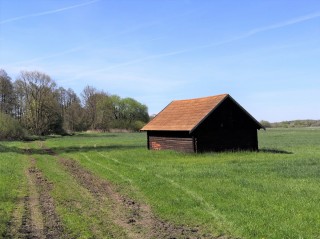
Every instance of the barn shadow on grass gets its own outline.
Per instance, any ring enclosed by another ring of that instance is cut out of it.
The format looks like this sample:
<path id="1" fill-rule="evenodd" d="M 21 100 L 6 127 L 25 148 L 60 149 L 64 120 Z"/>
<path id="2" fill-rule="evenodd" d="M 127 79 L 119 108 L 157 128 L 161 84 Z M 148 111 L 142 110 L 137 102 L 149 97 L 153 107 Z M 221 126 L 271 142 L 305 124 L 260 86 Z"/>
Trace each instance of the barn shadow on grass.
<path id="1" fill-rule="evenodd" d="M 259 149 L 259 152 L 267 153 L 276 154 L 293 154 L 293 152 L 282 150 L 278 149 L 264 148 L 263 149 Z"/>

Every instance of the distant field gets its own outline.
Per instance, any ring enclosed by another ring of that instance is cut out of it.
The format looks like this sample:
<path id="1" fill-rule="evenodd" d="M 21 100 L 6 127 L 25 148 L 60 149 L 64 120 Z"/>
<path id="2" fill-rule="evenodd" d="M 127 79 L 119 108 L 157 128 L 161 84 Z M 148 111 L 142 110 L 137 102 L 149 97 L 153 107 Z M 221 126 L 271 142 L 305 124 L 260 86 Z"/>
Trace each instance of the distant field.
<path id="1" fill-rule="evenodd" d="M 193 154 L 186 154 L 169 151 L 147 151 L 146 146 L 146 136 L 142 133 L 81 134 L 70 137 L 51 137 L 44 141 L 23 142 L 0 142 L 0 235 L 5 238 L 28 238 L 49 235 L 53 238 L 213 238 L 225 238 L 320 238 L 320 128 L 306 128 L 304 129 L 271 129 L 259 132 L 259 142 L 260 152 L 236 152 Z"/>

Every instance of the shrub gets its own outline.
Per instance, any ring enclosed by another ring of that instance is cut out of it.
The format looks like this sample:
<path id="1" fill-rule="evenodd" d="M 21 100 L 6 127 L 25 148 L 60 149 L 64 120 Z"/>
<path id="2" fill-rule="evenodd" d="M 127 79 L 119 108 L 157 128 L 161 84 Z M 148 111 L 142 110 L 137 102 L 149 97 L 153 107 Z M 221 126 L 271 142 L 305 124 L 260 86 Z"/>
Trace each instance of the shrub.
<path id="1" fill-rule="evenodd" d="M 22 127 L 18 121 L 14 119 L 10 116 L 6 114 L 0 112 L 0 140 L 15 140 L 20 139 L 18 140 L 25 139 L 26 137 L 26 130 Z"/>
<path id="2" fill-rule="evenodd" d="M 272 127 L 271 123 L 265 120 L 261 120 L 260 123 L 263 127 L 267 128 L 271 128 Z"/>
<path id="3" fill-rule="evenodd" d="M 140 121 L 135 121 L 131 126 L 131 130 L 135 131 L 136 132 L 140 131 L 140 129 L 147 123 Z"/>

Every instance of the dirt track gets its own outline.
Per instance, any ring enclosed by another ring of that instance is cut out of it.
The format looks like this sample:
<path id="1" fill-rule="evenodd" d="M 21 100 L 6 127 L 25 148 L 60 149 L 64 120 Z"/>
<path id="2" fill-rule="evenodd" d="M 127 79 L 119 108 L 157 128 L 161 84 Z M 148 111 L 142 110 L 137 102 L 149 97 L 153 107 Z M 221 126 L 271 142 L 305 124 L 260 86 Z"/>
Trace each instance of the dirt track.
<path id="1" fill-rule="evenodd" d="M 63 158 L 59 158 L 60 163 L 66 168 L 81 185 L 90 191 L 92 195 L 98 199 L 98 201 L 102 201 L 106 198 L 112 201 L 113 216 L 113 220 L 116 224 L 125 229 L 129 238 L 205 238 L 216 238 L 209 234 L 202 234 L 198 228 L 191 228 L 184 226 L 177 226 L 161 220 L 155 217 L 148 205 L 137 202 L 120 194 L 114 189 L 112 185 L 105 180 L 97 177 L 87 170 L 83 168 L 76 162 L 72 160 Z"/>
<path id="2" fill-rule="evenodd" d="M 30 157 L 30 167 L 25 172 L 28 186 L 27 195 L 19 202 L 15 211 L 14 212 L 13 217 L 8 227 L 8 232 L 5 238 L 38 238 L 40 239 L 45 238 L 49 239 L 60 238 L 64 238 L 64 229 L 56 212 L 53 198 L 49 195 L 53 185 L 47 181 L 40 170 L 35 167 L 35 159 Z"/>
<path id="3" fill-rule="evenodd" d="M 203 234 L 199 227 L 177 226 L 168 222 L 161 220 L 154 215 L 151 209 L 148 205 L 138 202 L 122 195 L 115 189 L 113 185 L 84 168 L 80 164 L 73 160 L 61 157 L 50 149 L 46 148 L 41 143 L 41 146 L 46 154 L 56 157 L 62 168 L 72 176 L 76 181 L 80 185 L 87 190 L 95 199 L 92 208 L 100 213 L 108 205 L 112 212 L 111 216 L 106 214 L 106 221 L 111 220 L 112 223 L 123 229 L 127 238 L 137 239 L 144 238 L 165 238 L 169 239 L 180 238 L 226 238 L 224 237 L 215 237 L 210 234 Z M 41 171 L 36 168 L 36 160 L 31 157 L 31 151 L 26 151 L 29 156 L 30 166 L 25 172 L 28 184 L 28 191 L 26 196 L 19 203 L 13 215 L 13 218 L 8 226 L 8 232 L 6 238 L 49 238 L 70 238 L 65 230 L 55 209 L 55 203 L 53 199 L 50 195 L 53 185 L 47 181 Z M 116 238 L 112 234 L 108 236 Z"/>

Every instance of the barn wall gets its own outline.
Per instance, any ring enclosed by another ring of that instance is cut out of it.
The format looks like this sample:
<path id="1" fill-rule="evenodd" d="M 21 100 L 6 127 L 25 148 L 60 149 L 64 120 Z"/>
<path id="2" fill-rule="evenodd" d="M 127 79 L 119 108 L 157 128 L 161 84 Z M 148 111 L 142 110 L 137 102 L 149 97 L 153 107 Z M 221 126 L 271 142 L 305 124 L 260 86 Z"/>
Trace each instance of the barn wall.
<path id="1" fill-rule="evenodd" d="M 213 113 L 209 115 L 209 117 L 205 119 L 205 121 L 201 123 L 200 127 L 196 130 L 204 131 L 223 128 L 224 129 L 244 129 L 253 128 L 257 129 L 260 128 L 252 119 L 247 113 L 243 111 L 241 107 L 236 104 L 230 99 L 228 98 L 216 109 L 215 109 Z"/>
<path id="2" fill-rule="evenodd" d="M 155 132 L 149 131 L 148 134 L 148 148 L 154 150 L 174 150 L 184 152 L 194 152 L 194 142 L 192 137 L 188 134 L 184 132 Z"/>
<path id="3" fill-rule="evenodd" d="M 203 121 L 193 133 L 194 136 L 197 140 L 197 148 L 199 152 L 208 151 L 238 150 L 258 150 L 257 127 L 256 123 L 237 105 L 231 100 L 227 99 L 210 115 Z"/>
<path id="4" fill-rule="evenodd" d="M 257 150 L 258 148 L 257 133 L 257 129 L 232 129 L 234 130 L 226 129 L 221 129 L 214 132 L 208 132 L 204 134 L 197 138 L 197 148 L 199 152 L 210 151 L 238 150 Z"/>

